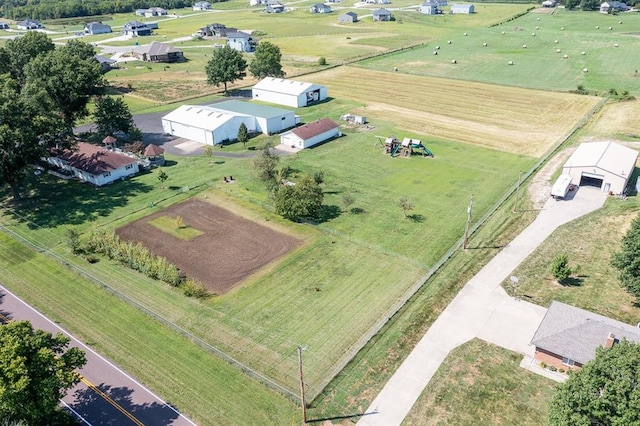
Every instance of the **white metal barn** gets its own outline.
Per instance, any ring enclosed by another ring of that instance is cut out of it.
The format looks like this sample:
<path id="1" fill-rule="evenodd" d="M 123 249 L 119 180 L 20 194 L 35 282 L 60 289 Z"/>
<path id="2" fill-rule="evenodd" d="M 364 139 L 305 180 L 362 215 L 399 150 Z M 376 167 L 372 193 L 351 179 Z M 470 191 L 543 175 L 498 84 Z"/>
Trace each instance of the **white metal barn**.
<path id="1" fill-rule="evenodd" d="M 313 103 L 327 99 L 327 90 L 325 86 L 317 84 L 286 79 L 280 79 L 267 77 L 255 85 L 252 90 L 252 95 L 253 99 L 276 104 L 298 108 L 307 106 Z"/>
<path id="2" fill-rule="evenodd" d="M 299 123 L 300 117 L 295 115 L 294 111 L 242 101 L 232 100 L 209 105 L 209 107 L 222 112 L 239 116 L 253 117 L 254 121 L 251 127 L 247 125 L 248 130 L 263 133 L 268 135 L 279 133 L 293 127 Z"/>
<path id="3" fill-rule="evenodd" d="M 634 170 L 638 157 L 638 152 L 630 148 L 611 142 L 594 142 L 590 143 L 582 143 L 563 166 L 563 174 L 569 175 L 573 178 L 573 182 L 583 186 L 595 186 L 606 192 L 622 193 L 626 187 L 628 181 Z"/>
<path id="4" fill-rule="evenodd" d="M 341 135 L 338 125 L 329 118 L 323 118 L 293 129 L 281 135 L 281 144 L 294 148 L 301 149 L 305 149 L 330 139 Z"/>

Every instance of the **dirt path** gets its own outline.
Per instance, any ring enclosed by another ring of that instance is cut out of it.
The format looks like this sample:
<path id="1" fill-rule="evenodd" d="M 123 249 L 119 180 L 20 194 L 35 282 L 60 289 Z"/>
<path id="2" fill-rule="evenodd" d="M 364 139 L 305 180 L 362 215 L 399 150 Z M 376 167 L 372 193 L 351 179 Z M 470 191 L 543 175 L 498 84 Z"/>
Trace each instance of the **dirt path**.
<path id="1" fill-rule="evenodd" d="M 528 188 L 529 196 L 533 204 L 533 208 L 537 210 L 541 209 L 548 198 L 549 198 L 553 184 L 551 180 L 553 175 L 569 157 L 575 150 L 575 147 L 571 147 L 559 152 L 540 169 L 536 174 Z"/>

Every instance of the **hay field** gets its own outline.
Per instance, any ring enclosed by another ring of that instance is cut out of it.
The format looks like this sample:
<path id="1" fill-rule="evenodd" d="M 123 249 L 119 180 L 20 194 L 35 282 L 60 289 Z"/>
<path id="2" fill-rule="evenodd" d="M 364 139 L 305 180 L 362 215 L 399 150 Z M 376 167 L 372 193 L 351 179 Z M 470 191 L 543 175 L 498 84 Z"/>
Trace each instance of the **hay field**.
<path id="1" fill-rule="evenodd" d="M 314 82 L 327 85 L 331 97 L 347 98 L 363 102 L 366 106 L 357 111 L 372 120 L 392 120 L 401 128 L 417 133 L 454 141 L 463 142 L 512 153 L 538 157 L 544 153 L 574 126 L 576 122 L 598 102 L 598 98 L 594 97 L 532 90 L 470 82 L 345 67 L 340 67 L 314 75 Z"/>

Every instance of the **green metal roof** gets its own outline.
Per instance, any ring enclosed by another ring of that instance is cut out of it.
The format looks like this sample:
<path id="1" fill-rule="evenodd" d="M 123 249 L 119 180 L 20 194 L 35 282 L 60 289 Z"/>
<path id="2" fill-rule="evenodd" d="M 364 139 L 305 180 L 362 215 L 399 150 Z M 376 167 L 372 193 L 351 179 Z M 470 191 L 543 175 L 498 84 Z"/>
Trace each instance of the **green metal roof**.
<path id="1" fill-rule="evenodd" d="M 209 105 L 209 107 L 221 110 L 263 118 L 269 118 L 278 117 L 287 114 L 293 113 L 293 111 L 274 107 L 256 104 L 253 103 L 235 100 L 230 100 Z"/>

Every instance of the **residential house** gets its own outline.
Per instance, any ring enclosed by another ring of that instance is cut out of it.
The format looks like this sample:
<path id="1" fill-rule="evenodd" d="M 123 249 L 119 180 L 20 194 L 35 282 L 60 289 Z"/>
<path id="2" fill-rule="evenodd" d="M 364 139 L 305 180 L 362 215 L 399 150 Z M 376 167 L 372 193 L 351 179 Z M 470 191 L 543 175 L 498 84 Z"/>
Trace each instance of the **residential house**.
<path id="1" fill-rule="evenodd" d="M 265 11 L 267 13 L 281 13 L 285 11 L 284 5 L 280 4 L 276 5 L 270 5 L 266 6 Z"/>
<path id="2" fill-rule="evenodd" d="M 554 0 L 546 0 L 542 2 L 542 7 L 545 8 L 554 8 L 556 5 L 556 1 Z"/>
<path id="3" fill-rule="evenodd" d="M 640 328 L 619 321 L 559 302 L 553 301 L 549 307 L 546 314 L 533 337 L 531 344 L 535 346 L 535 359 L 548 365 L 567 370 L 579 368 L 595 358 L 597 347 L 609 348 L 621 340 L 640 343 Z"/>
<path id="4" fill-rule="evenodd" d="M 39 20 L 27 19 L 17 23 L 17 29 L 20 30 L 33 30 L 40 29 L 43 27 Z"/>
<path id="5" fill-rule="evenodd" d="M 380 9 L 373 10 L 372 13 L 373 21 L 391 21 L 391 16 L 392 18 L 391 12 L 384 8 L 380 8 Z"/>
<path id="6" fill-rule="evenodd" d="M 213 36 L 213 33 L 209 27 L 207 26 L 208 27 L 203 27 L 197 30 L 195 34 L 200 37 L 211 36 Z"/>
<path id="7" fill-rule="evenodd" d="M 49 156 L 48 161 L 56 170 L 56 168 L 71 174 L 80 180 L 99 186 L 111 183 L 119 179 L 124 179 L 139 172 L 138 160 L 123 154 L 84 142 L 79 142 L 76 148 L 72 150 L 67 149 L 55 155 Z"/>
<path id="8" fill-rule="evenodd" d="M 151 35 L 152 29 L 145 23 L 138 21 L 128 21 L 123 27 L 122 32 L 126 35 L 131 35 L 132 37 L 143 36 Z"/>
<path id="9" fill-rule="evenodd" d="M 625 3 L 618 1 L 607 1 L 609 2 L 605 2 L 600 5 L 600 12 L 603 13 L 607 14 L 617 12 L 623 12 L 629 10 L 629 8 Z"/>
<path id="10" fill-rule="evenodd" d="M 211 3 L 210 3 L 206 1 L 197 1 L 193 6 L 193 11 L 203 11 L 210 10 L 211 8 Z"/>
<path id="11" fill-rule="evenodd" d="M 104 24 L 100 22 L 93 22 L 87 23 L 84 27 L 84 35 L 92 35 L 110 33 L 112 32 L 112 28 L 108 25 Z"/>
<path id="12" fill-rule="evenodd" d="M 281 144 L 297 149 L 305 149 L 326 141 L 332 138 L 341 136 L 338 125 L 329 118 L 323 118 L 295 128 L 281 135 Z"/>
<path id="13" fill-rule="evenodd" d="M 0 22 L 0 29 L 9 29 L 10 27 L 8 23 L 4 22 Z"/>
<path id="14" fill-rule="evenodd" d="M 430 15 L 435 15 L 439 13 L 438 4 L 438 3 L 432 0 L 428 0 L 421 4 L 420 9 L 419 8 L 420 13 Z"/>
<path id="15" fill-rule="evenodd" d="M 342 3 L 342 0 L 326 0 L 327 3 Z"/>
<path id="16" fill-rule="evenodd" d="M 322 13 L 320 14 L 326 13 L 330 13 L 331 11 L 331 7 L 322 3 L 317 3 L 310 7 L 310 12 L 313 13 Z"/>
<path id="17" fill-rule="evenodd" d="M 451 6 L 450 13 L 453 14 L 471 14 L 475 13 L 475 8 L 473 4 L 455 4 Z"/>
<path id="18" fill-rule="evenodd" d="M 381 4 L 389 4 L 392 2 L 389 0 L 378 0 L 378 2 L 376 3 Z"/>
<path id="19" fill-rule="evenodd" d="M 117 61 L 114 60 L 101 55 L 94 55 L 93 57 L 100 65 L 103 73 L 105 73 L 112 69 L 117 68 Z"/>
<path id="20" fill-rule="evenodd" d="M 447 1 L 448 0 L 435 0 L 435 1 L 438 5 L 440 7 L 446 6 L 448 4 Z"/>
<path id="21" fill-rule="evenodd" d="M 133 51 L 133 55 L 139 59 L 148 62 L 162 62 L 167 63 L 180 62 L 184 61 L 184 56 L 182 51 L 167 43 L 152 41 L 150 44 L 136 47 Z"/>
<path id="22" fill-rule="evenodd" d="M 343 14 L 341 14 L 338 18 L 338 22 L 341 23 L 354 23 L 358 21 L 357 13 L 353 12 L 347 12 Z"/>
<path id="23" fill-rule="evenodd" d="M 243 52 L 251 52 L 255 51 L 256 43 L 253 38 L 248 34 L 243 32 L 237 31 L 239 32 L 229 32 L 226 34 L 227 40 L 227 44 L 232 48 L 238 51 Z"/>

